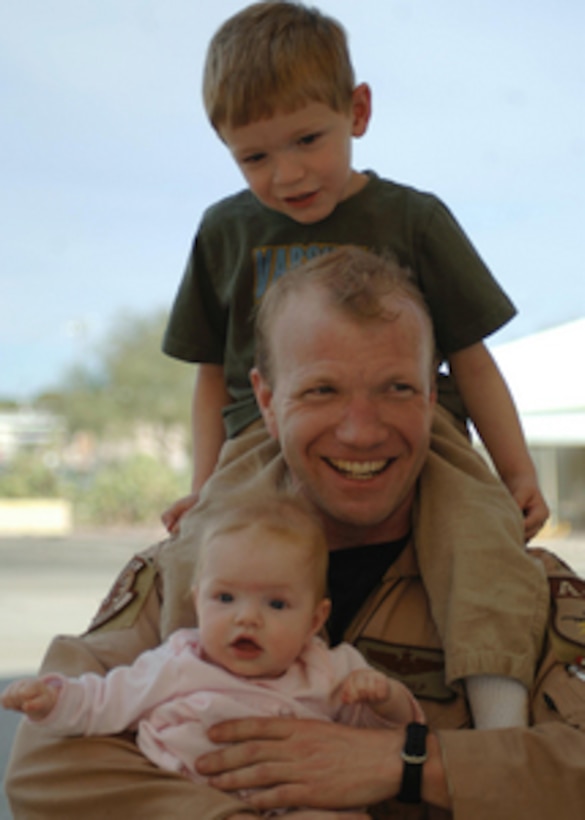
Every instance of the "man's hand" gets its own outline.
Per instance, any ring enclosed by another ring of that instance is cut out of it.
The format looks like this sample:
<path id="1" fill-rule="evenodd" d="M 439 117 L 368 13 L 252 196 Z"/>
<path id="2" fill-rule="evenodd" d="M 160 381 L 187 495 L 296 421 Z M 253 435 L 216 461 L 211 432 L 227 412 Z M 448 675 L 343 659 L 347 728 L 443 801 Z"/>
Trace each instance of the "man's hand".
<path id="1" fill-rule="evenodd" d="M 401 750 L 404 744 L 405 732 L 403 727 L 392 730 L 367 730 L 316 721 L 291 719 L 252 718 L 238 721 L 228 721 L 212 727 L 208 733 L 212 742 L 231 744 L 218 751 L 203 756 L 196 761 L 198 772 L 210 778 L 210 785 L 222 790 L 262 789 L 248 798 L 250 805 L 259 810 L 301 806 L 324 809 L 352 808 L 371 805 L 398 793 L 402 772 Z"/>
<path id="2" fill-rule="evenodd" d="M 199 498 L 199 493 L 192 493 L 181 498 L 164 511 L 161 517 L 162 522 L 170 534 L 174 534 L 178 532 L 180 519 L 186 512 L 198 502 Z"/>

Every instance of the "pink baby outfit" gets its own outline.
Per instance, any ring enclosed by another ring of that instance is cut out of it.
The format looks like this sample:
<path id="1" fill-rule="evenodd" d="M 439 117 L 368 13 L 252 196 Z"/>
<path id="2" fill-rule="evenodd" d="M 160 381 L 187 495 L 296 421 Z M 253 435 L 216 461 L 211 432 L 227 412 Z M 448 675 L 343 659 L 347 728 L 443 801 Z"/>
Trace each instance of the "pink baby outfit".
<path id="1" fill-rule="evenodd" d="M 373 712 L 367 704 L 344 705 L 332 695 L 351 671 L 367 666 L 361 654 L 349 644 L 342 644 L 330 650 L 320 638 L 313 638 L 289 670 L 278 678 L 246 678 L 236 676 L 202 659 L 198 629 L 183 629 L 174 633 L 163 645 L 140 655 L 132 665 L 114 668 L 104 678 L 91 672 L 73 680 L 50 674 L 44 678 L 63 687 L 56 707 L 40 724 L 61 735 L 116 734 L 126 729 L 137 730 L 137 743 L 142 752 L 158 766 L 181 773 L 197 782 L 205 782 L 194 766 L 197 758 L 217 747 L 205 735 L 209 727 L 223 720 L 255 716 L 289 716 L 338 722 L 372 728 L 388 728 L 389 724 Z M 413 719 L 423 719 L 421 710 L 413 696 Z"/>

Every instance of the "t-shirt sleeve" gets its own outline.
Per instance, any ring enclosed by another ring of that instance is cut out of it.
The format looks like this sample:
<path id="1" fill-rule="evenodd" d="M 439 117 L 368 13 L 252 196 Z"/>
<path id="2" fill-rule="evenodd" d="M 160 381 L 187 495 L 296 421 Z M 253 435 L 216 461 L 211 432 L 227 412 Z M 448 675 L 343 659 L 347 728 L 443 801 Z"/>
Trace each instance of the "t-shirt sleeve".
<path id="1" fill-rule="evenodd" d="M 223 364 L 227 318 L 227 308 L 222 305 L 216 293 L 199 233 L 195 240 L 171 310 L 162 345 L 163 352 L 172 357 L 191 362 L 217 364 Z"/>
<path id="2" fill-rule="evenodd" d="M 489 270 L 449 209 L 439 200 L 433 197 L 418 245 L 419 257 L 416 261 L 416 270 L 421 288 L 425 296 L 433 318 L 437 343 L 442 354 L 447 355 L 481 341 L 507 323 L 516 313 L 515 307 Z"/>

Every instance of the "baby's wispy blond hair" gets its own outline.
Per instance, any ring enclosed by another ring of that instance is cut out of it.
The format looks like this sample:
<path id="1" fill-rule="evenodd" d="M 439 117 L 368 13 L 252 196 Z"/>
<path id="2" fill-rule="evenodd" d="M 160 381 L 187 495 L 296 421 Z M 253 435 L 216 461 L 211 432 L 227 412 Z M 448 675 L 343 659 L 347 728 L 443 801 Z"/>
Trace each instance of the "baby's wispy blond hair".
<path id="1" fill-rule="evenodd" d="M 229 537 L 230 533 L 254 526 L 262 530 L 266 537 L 263 543 L 270 549 L 270 534 L 283 536 L 289 547 L 303 553 L 303 563 L 314 582 L 316 601 L 327 596 L 328 547 L 321 522 L 301 497 L 283 491 L 264 493 L 261 498 L 249 491 L 240 491 L 235 490 L 203 506 L 202 513 L 203 524 L 199 541 L 194 580 L 196 585 L 205 569 L 207 556 L 213 548 L 212 540 L 222 537 Z"/>

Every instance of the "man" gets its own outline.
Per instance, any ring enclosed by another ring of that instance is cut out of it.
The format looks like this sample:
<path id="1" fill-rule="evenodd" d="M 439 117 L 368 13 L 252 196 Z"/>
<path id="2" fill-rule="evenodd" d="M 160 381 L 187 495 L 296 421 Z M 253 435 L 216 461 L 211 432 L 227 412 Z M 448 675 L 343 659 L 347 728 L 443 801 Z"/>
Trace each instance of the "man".
<path id="1" fill-rule="evenodd" d="M 583 651 L 579 628 L 585 621 L 585 585 L 552 558 L 548 558 L 555 595 L 554 642 L 547 641 L 532 693 L 532 721 L 538 726 L 485 731 L 472 730 L 464 692 L 445 686 L 440 642 L 416 565 L 411 528 L 420 471 L 426 459 L 434 406 L 432 331 L 419 294 L 368 254 L 346 248 L 287 275 L 269 290 L 259 318 L 258 363 L 252 379 L 267 427 L 283 450 L 267 444 L 261 469 L 239 460 L 236 446 L 213 482 L 241 484 L 244 480 L 295 487 L 306 496 L 323 518 L 331 550 L 333 617 L 329 627 L 332 640 L 349 639 L 369 660 L 408 683 L 423 703 L 430 729 L 428 738 L 409 736 L 403 727 L 390 731 L 357 729 L 281 719 L 221 724 L 212 730 L 213 739 L 231 745 L 197 762 L 200 772 L 213 778 L 205 788 L 146 764 L 128 738 L 77 738 L 63 742 L 34 737 L 31 727 L 21 729 L 7 787 L 16 819 L 130 816 L 243 820 L 247 808 L 227 793 L 231 789 L 267 787 L 249 800 L 258 810 L 301 805 L 331 811 L 370 805 L 375 817 L 454 818 L 464 820 L 575 818 L 585 804 L 585 688 L 576 659 Z M 140 556 L 122 577 L 96 623 L 96 628 L 82 639 L 60 638 L 51 649 L 44 667 L 74 673 L 126 663 L 191 616 L 177 593 L 193 557 L 183 544 L 159 546 Z M 399 796 L 424 802 L 407 807 L 395 799 Z M 317 811 L 307 814 L 315 820 L 329 815 Z"/>

